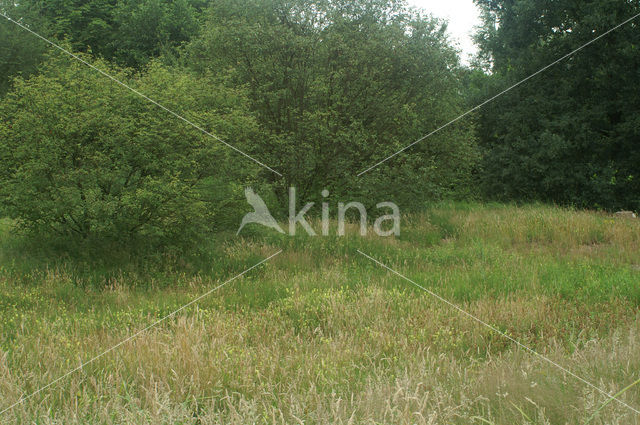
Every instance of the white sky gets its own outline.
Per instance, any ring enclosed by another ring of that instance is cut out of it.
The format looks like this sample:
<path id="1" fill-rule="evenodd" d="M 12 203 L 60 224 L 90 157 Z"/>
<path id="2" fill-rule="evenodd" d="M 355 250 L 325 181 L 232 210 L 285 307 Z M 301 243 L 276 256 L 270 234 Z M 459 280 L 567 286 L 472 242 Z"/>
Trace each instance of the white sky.
<path id="1" fill-rule="evenodd" d="M 453 41 L 458 43 L 459 47 L 462 51 L 462 58 L 463 62 L 468 63 L 468 55 L 477 52 L 471 37 L 475 25 L 480 25 L 480 18 L 478 8 L 473 4 L 473 0 L 408 0 L 409 4 L 424 10 L 439 18 L 447 19 L 449 23 L 448 30 Z"/>

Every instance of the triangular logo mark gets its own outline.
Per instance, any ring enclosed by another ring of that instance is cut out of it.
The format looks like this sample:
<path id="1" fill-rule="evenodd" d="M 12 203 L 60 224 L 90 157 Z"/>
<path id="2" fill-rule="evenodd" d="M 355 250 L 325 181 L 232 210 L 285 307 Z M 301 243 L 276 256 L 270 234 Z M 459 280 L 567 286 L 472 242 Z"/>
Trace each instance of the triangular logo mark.
<path id="1" fill-rule="evenodd" d="M 261 197 L 255 193 L 251 187 L 245 188 L 245 195 L 248 203 L 254 208 L 254 212 L 248 212 L 243 218 L 240 227 L 237 232 L 237 236 L 245 225 L 251 223 L 256 223 L 275 229 L 281 233 L 285 233 L 278 224 L 277 222 L 270 213 L 265 203 Z"/>

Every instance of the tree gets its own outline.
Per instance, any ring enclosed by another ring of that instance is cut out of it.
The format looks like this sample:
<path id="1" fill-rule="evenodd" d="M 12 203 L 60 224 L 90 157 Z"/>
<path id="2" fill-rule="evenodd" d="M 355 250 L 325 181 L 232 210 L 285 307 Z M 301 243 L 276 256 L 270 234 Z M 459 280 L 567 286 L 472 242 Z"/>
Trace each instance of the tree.
<path id="1" fill-rule="evenodd" d="M 229 178 L 242 180 L 252 169 L 231 166 L 229 149 L 79 62 L 55 55 L 46 62 L 42 73 L 27 80 L 17 79 L 14 89 L 0 105 L 0 161 L 4 164 L 0 176 L 0 201 L 6 210 L 23 228 L 38 232 L 51 232 L 83 239 L 102 238 L 128 241 L 135 237 L 146 237 L 162 241 L 192 240 L 216 218 L 217 207 L 203 190 L 212 179 L 229 184 Z M 154 63 L 146 73 L 132 75 L 98 60 L 94 64 L 210 131 L 225 137 L 232 134 L 237 141 L 253 138 L 255 127 L 253 120 L 245 114 L 242 92 L 226 89 L 208 78 L 195 79 L 187 73 L 167 69 Z M 91 61 L 89 55 L 83 55 L 84 60 Z"/>
<path id="2" fill-rule="evenodd" d="M 18 2 L 0 0 L 0 11 L 41 35 L 59 42 L 66 41 L 73 51 L 87 52 L 120 65 L 139 69 L 153 59 L 163 55 L 175 56 L 179 47 L 193 37 L 199 31 L 199 15 L 209 0 L 175 0 L 171 1 L 149 0 L 22 0 Z M 0 22 L 0 32 L 3 42 L 0 46 L 0 75 L 4 76 L 0 84 L 0 95 L 8 90 L 12 77 L 19 75 L 26 76 L 35 71 L 44 56 L 42 54 L 49 46 L 31 34 L 3 18 Z"/>
<path id="3" fill-rule="evenodd" d="M 145 64 L 151 59 L 163 55 L 175 55 L 177 47 L 190 40 L 200 30 L 198 21 L 200 10 L 203 6 L 200 2 L 187 0 L 177 0 L 169 2 L 160 0 L 128 0 L 118 2 L 114 10 L 113 18 L 116 29 L 107 48 L 110 50 L 112 58 L 118 63 L 125 66 L 138 67 Z"/>
<path id="4" fill-rule="evenodd" d="M 45 44 L 5 18 L 0 17 L 0 57 L 0 97 L 10 89 L 13 78 L 19 75 L 26 77 L 37 71 L 37 66 L 41 61 L 46 48 Z M 30 15 L 24 13 L 17 13 L 17 6 L 12 2 L 8 2 L 0 0 L 0 12 L 5 15 L 17 20 L 21 17 L 25 18 L 22 23 L 31 22 Z"/>
<path id="5" fill-rule="evenodd" d="M 456 52 L 448 43 L 445 26 L 436 20 L 412 11 L 402 1 L 384 0 L 331 1 L 285 0 L 222 0 L 213 3 L 207 13 L 203 33 L 189 45 L 187 60 L 197 72 L 230 72 L 232 85 L 248 88 L 252 107 L 266 133 L 265 142 L 258 145 L 253 153 L 286 175 L 280 182 L 267 174 L 284 202 L 288 186 L 297 186 L 300 199 L 320 199 L 320 191 L 326 187 L 334 195 L 365 199 L 369 204 L 391 197 L 405 207 L 419 205 L 426 200 L 462 192 L 468 188 L 470 173 L 477 159 L 472 126 L 466 121 L 454 129 L 447 129 L 359 179 L 356 174 L 459 114 L 463 105 L 460 95 L 459 66 Z"/>
<path id="6" fill-rule="evenodd" d="M 574 205 L 615 209 L 640 209 L 640 99 L 635 94 L 640 90 L 640 35 L 636 21 L 616 30 L 483 108 L 479 129 L 481 144 L 485 153 L 484 165 L 486 185 L 491 196 L 510 199 L 536 199 Z M 535 72 L 640 11 L 639 2 L 624 0 L 589 1 L 507 0 L 475 0 L 483 11 L 484 25 L 477 38 L 485 60 L 492 63 L 491 89 L 485 96 L 492 94 Z"/>

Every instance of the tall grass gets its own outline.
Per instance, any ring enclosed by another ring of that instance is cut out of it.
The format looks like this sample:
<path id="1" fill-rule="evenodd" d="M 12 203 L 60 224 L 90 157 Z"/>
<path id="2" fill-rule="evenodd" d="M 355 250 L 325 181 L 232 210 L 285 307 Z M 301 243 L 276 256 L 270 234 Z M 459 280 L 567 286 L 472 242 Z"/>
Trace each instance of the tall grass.
<path id="1" fill-rule="evenodd" d="M 640 418 L 630 410 L 606 397 L 460 314 L 356 253 L 359 248 L 612 394 L 620 392 L 620 400 L 640 408 L 640 386 L 626 387 L 640 378 L 640 290 L 640 223 L 599 214 L 537 205 L 524 207 L 469 204 L 440 204 L 420 214 L 405 217 L 400 238 L 359 237 L 357 224 L 349 225 L 347 237 L 288 237 L 255 228 L 249 238 L 220 233 L 197 256 L 176 258 L 148 257 L 143 261 L 102 261 L 100 268 L 86 259 L 41 255 L 7 231 L 11 223 L 2 221 L 0 268 L 0 410 L 228 278 L 281 248 L 285 251 L 259 269 L 221 289 L 185 311 L 0 416 L 7 423 L 250 423 L 527 424 L 639 424 Z"/>

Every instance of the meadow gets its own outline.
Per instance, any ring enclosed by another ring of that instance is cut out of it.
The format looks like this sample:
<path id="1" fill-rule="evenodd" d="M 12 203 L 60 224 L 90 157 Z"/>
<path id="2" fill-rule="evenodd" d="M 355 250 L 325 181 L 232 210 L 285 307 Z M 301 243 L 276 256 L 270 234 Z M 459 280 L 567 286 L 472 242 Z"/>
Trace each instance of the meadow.
<path id="1" fill-rule="evenodd" d="M 281 249 L 279 255 L 65 378 L 0 414 L 0 423 L 75 424 L 147 423 L 215 424 L 639 424 L 640 416 L 566 373 L 359 254 L 359 249 L 612 395 L 640 380 L 640 220 L 618 218 L 610 214 L 538 205 L 444 203 L 403 218 L 400 237 L 359 236 L 357 224 L 352 224 L 345 237 L 286 236 L 253 227 L 241 238 L 230 232 L 214 234 L 198 256 L 140 255 L 128 252 L 69 254 L 13 234 L 10 220 L 0 221 L 0 410 L 4 409 L 176 309 Z M 640 384 L 621 392 L 620 400 L 640 410 Z"/>

